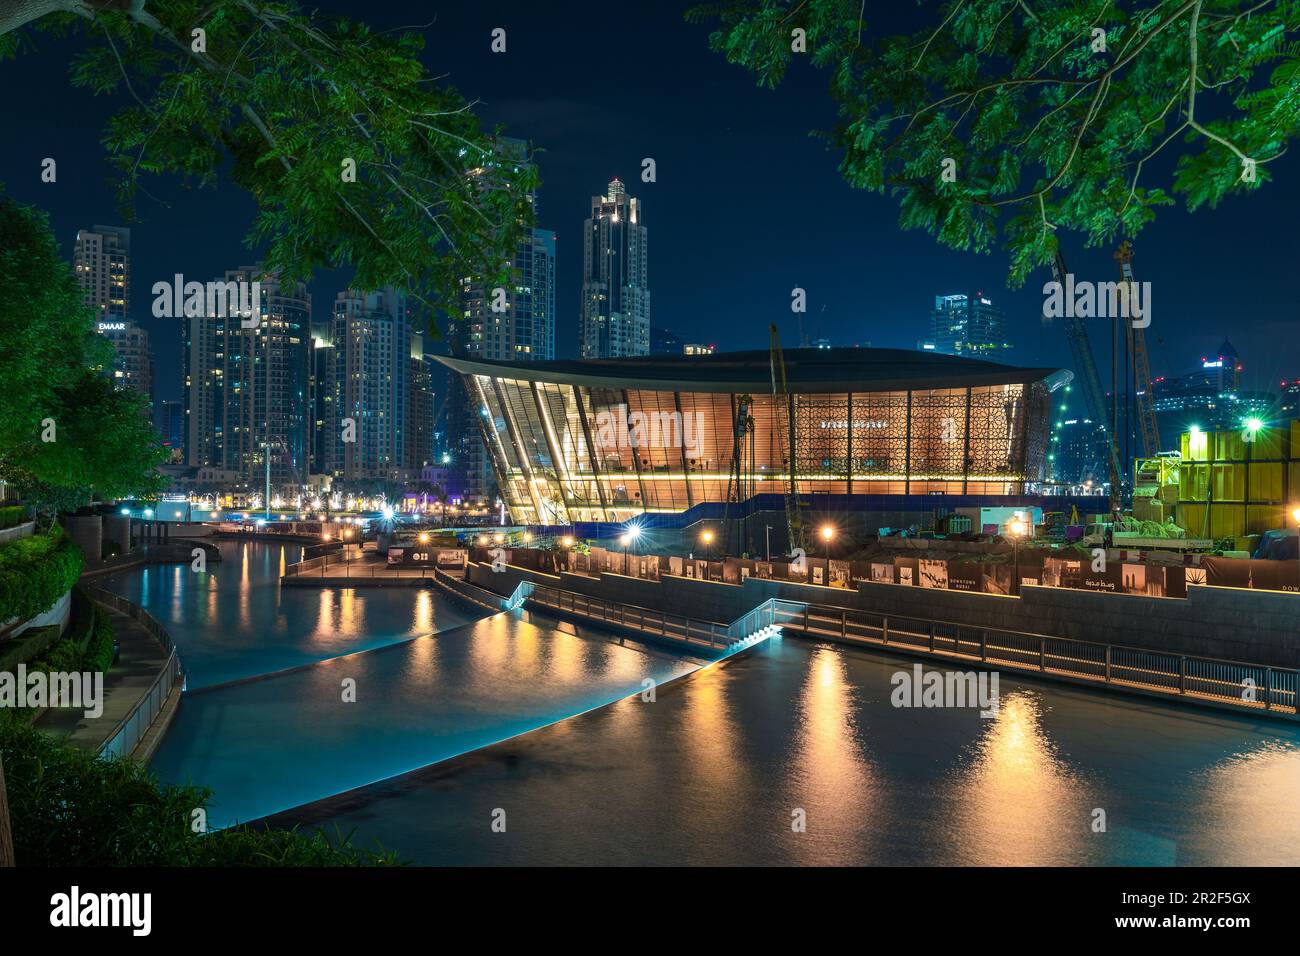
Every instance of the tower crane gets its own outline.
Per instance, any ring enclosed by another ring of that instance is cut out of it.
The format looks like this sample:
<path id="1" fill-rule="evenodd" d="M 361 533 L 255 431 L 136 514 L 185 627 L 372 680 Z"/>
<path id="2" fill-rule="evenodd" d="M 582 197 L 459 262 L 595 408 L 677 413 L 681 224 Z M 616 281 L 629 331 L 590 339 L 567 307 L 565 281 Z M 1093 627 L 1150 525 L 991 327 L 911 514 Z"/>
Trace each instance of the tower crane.
<path id="1" fill-rule="evenodd" d="M 1133 367 L 1136 413 L 1143 456 L 1149 458 L 1156 456 L 1160 450 L 1160 442 L 1152 388 L 1152 379 L 1144 327 L 1135 325 L 1131 318 L 1126 324 L 1127 343 Z M 1135 282 L 1131 265 L 1133 254 L 1131 243 L 1125 239 L 1113 256 L 1120 263 L 1122 279 L 1129 303 L 1137 301 L 1134 292 Z"/>
<path id="2" fill-rule="evenodd" d="M 786 428 L 779 427 L 783 457 L 788 467 L 789 483 L 785 497 L 788 541 L 790 549 L 806 547 L 803 522 L 799 506 L 794 440 L 794 419 L 791 406 L 794 401 L 789 391 L 785 363 L 777 326 L 770 324 L 770 362 L 772 391 L 774 402 L 786 419 Z"/>
<path id="3" fill-rule="evenodd" d="M 1108 416 L 1105 395 L 1082 318 L 1074 314 L 1074 310 L 1068 307 L 1062 320 L 1071 352 L 1081 384 L 1089 413 L 1094 421 L 1099 423 L 1109 445 L 1110 471 L 1110 513 L 1118 513 L 1121 497 L 1119 451 L 1115 433 Z M 1052 269 L 1055 281 L 1065 290 L 1069 273 L 1059 248 L 1054 255 Z"/>

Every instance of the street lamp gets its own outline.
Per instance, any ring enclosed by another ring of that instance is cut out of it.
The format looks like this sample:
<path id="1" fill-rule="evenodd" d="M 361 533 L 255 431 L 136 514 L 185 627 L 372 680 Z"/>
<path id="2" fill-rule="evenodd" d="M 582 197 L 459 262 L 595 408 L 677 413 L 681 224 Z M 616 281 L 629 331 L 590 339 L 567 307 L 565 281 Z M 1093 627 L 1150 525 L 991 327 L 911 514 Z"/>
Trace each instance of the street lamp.
<path id="1" fill-rule="evenodd" d="M 705 529 L 701 534 L 700 539 L 705 548 L 705 554 L 707 559 L 715 536 L 713 531 L 709 529 Z"/>
<path id="2" fill-rule="evenodd" d="M 1007 529 L 1013 541 L 1014 565 L 1013 578 L 1014 592 L 1018 597 L 1020 593 L 1020 586 L 1018 552 L 1019 539 L 1024 535 L 1027 529 L 1027 525 L 1018 515 L 1008 524 Z"/>
<path id="3" fill-rule="evenodd" d="M 826 524 L 820 528 L 819 533 L 824 544 L 825 556 L 830 558 L 830 546 L 836 532 L 834 526 Z"/>
<path id="4" fill-rule="evenodd" d="M 640 538 L 642 531 L 640 524 L 631 524 L 626 526 L 625 533 L 622 538 L 625 548 L 634 544 Z"/>
<path id="5" fill-rule="evenodd" d="M 420 532 L 418 538 L 420 543 L 423 544 L 428 543 L 430 537 L 428 532 Z"/>
<path id="6" fill-rule="evenodd" d="M 1300 506 L 1296 506 L 1292 512 L 1292 516 L 1297 524 L 1297 532 L 1300 536 Z M 1298 539 L 1297 546 L 1298 565 L 1300 565 L 1300 539 Z"/>
<path id="7" fill-rule="evenodd" d="M 771 562 L 770 534 L 773 526 L 769 525 L 765 525 L 766 561 Z"/>

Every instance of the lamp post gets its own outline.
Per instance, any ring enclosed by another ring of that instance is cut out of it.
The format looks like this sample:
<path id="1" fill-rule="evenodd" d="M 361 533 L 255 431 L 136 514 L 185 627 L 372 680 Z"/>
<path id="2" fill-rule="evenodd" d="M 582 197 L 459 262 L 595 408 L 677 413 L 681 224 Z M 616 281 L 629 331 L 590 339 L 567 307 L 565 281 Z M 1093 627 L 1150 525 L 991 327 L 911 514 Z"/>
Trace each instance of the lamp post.
<path id="1" fill-rule="evenodd" d="M 1018 545 L 1021 537 L 1025 532 L 1027 524 L 1017 516 L 1008 525 L 1008 531 L 1013 541 L 1014 565 L 1013 575 L 1014 592 L 1018 597 L 1020 594 L 1020 586 L 1018 552 Z"/>
<path id="2" fill-rule="evenodd" d="M 705 551 L 705 559 L 708 560 L 711 550 L 711 546 L 714 539 L 714 532 L 710 529 L 705 529 L 701 534 L 700 539 Z"/>
<path id="3" fill-rule="evenodd" d="M 1297 532 L 1300 536 L 1300 506 L 1296 506 L 1292 512 L 1292 516 L 1297 524 Z M 1298 566 L 1300 566 L 1300 539 L 1297 540 L 1297 552 Z"/>
<path id="4" fill-rule="evenodd" d="M 772 529 L 772 525 L 766 525 L 765 528 L 766 556 L 766 561 L 771 562 L 770 533 Z"/>
<path id="5" fill-rule="evenodd" d="M 830 547 L 835 535 L 835 528 L 829 524 L 821 526 L 819 533 L 824 545 L 825 558 L 830 559 Z"/>

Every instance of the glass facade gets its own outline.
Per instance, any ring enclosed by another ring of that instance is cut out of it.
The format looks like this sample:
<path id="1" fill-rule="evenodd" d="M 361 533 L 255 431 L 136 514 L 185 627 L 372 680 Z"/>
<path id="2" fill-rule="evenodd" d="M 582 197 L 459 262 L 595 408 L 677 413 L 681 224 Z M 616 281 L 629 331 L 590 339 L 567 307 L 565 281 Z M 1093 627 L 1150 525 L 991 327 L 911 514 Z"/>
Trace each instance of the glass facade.
<path id="1" fill-rule="evenodd" d="M 523 379 L 466 372 L 469 393 L 478 400 L 481 426 L 503 496 L 515 522 L 534 524 L 564 524 L 579 521 L 620 521 L 645 512 L 680 512 L 702 502 L 744 501 L 756 494 L 787 492 L 792 461 L 800 494 L 927 494 L 1016 495 L 1043 476 L 1050 402 L 1047 382 L 897 390 L 824 393 L 799 392 L 782 400 L 770 394 L 662 389 Z"/>

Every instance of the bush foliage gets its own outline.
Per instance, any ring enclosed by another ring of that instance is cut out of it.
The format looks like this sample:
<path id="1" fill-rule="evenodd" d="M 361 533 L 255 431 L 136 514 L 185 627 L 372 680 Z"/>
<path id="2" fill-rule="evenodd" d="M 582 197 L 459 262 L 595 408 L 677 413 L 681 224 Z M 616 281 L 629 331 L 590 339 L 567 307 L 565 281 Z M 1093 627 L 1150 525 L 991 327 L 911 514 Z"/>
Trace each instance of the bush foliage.
<path id="1" fill-rule="evenodd" d="M 0 711 L 0 755 L 5 773 L 17 864 L 23 866 L 346 866 L 397 864 L 394 854 L 358 849 L 344 836 L 329 837 L 322 832 L 274 831 L 237 826 L 207 834 L 195 834 L 190 827 L 195 810 L 205 807 L 211 793 L 205 788 L 163 785 L 142 765 L 132 760 L 104 760 L 70 746 Z"/>

